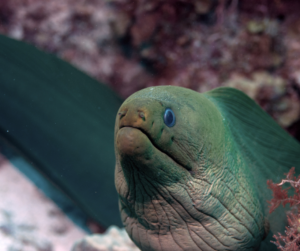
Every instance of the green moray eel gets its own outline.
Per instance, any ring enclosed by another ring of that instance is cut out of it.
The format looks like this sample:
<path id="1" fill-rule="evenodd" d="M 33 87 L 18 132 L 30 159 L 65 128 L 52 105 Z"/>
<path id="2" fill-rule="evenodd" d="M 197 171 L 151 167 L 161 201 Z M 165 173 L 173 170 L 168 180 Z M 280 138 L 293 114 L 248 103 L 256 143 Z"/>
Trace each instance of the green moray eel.
<path id="1" fill-rule="evenodd" d="M 143 251 L 216 250 L 276 250 L 275 245 L 269 242 L 274 234 L 285 229 L 286 219 L 284 210 L 278 210 L 269 216 L 267 200 L 271 200 L 272 192 L 267 187 L 267 178 L 277 182 L 294 165 L 297 172 L 300 167 L 300 145 L 282 129 L 252 100 L 240 91 L 229 88 L 220 88 L 201 94 L 185 88 L 168 86 L 146 88 L 132 95 L 121 106 L 117 115 L 115 129 L 115 148 L 116 156 L 115 183 L 119 198 L 119 205 L 122 221 L 129 235 L 136 245 Z"/>

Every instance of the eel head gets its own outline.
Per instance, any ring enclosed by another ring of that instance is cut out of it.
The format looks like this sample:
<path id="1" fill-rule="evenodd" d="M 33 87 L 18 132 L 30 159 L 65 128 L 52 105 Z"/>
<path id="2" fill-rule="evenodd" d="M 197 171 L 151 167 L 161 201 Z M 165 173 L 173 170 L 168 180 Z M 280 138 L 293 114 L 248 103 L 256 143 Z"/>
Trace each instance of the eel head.
<path id="1" fill-rule="evenodd" d="M 190 90 L 178 87 L 163 86 L 148 88 L 134 94 L 125 101 L 117 114 L 115 130 L 115 146 L 116 158 L 115 183 L 119 197 L 119 202 L 122 221 L 129 235 L 139 248 L 143 250 L 169 251 L 184 250 L 256 250 L 265 234 L 264 219 L 261 206 L 257 197 L 257 192 L 252 184 L 243 161 L 226 131 L 221 114 L 218 110 L 205 96 Z"/>

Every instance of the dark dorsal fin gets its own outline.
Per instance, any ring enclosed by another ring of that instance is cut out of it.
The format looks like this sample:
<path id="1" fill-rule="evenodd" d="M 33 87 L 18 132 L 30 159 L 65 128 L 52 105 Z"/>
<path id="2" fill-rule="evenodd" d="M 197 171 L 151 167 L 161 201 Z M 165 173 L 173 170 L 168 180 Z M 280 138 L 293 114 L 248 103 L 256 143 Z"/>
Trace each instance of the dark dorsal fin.
<path id="1" fill-rule="evenodd" d="M 121 227 L 121 222 L 118 207 L 117 195 L 114 185 L 114 167 L 115 163 L 114 148 L 114 126 L 116 114 L 122 101 L 112 90 L 81 72 L 69 64 L 53 56 L 40 51 L 28 44 L 0 36 L 0 134 L 21 151 L 37 168 L 42 173 L 50 180 L 61 189 L 79 205 L 93 218 L 106 227 L 113 224 Z"/>

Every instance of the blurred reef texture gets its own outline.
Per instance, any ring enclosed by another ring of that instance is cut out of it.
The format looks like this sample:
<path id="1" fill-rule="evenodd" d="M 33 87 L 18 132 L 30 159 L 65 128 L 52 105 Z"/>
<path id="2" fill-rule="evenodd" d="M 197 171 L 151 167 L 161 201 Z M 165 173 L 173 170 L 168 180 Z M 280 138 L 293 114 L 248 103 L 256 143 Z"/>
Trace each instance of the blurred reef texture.
<path id="1" fill-rule="evenodd" d="M 0 0 L 0 32 L 14 38 L 27 41 L 70 62 L 97 79 L 105 82 L 117 91 L 124 98 L 138 90 L 151 85 L 178 85 L 202 92 L 220 86 L 231 86 L 242 90 L 255 100 L 283 127 L 289 130 L 296 138 L 300 139 L 300 24 L 300 2 L 296 0 L 260 0 L 256 1 L 236 0 L 146 0 L 90 0 L 52 0 L 46 4 L 37 0 Z"/>

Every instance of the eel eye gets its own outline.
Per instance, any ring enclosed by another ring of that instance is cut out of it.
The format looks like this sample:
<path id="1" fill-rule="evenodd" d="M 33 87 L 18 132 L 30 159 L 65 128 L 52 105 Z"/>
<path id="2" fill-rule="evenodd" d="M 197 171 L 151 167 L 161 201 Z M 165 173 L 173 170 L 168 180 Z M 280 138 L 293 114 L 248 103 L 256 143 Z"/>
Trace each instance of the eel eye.
<path id="1" fill-rule="evenodd" d="M 169 127 L 173 127 L 175 125 L 175 121 L 176 121 L 174 112 L 169 108 L 168 107 L 165 111 L 164 116 L 164 123 Z"/>

